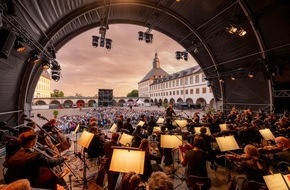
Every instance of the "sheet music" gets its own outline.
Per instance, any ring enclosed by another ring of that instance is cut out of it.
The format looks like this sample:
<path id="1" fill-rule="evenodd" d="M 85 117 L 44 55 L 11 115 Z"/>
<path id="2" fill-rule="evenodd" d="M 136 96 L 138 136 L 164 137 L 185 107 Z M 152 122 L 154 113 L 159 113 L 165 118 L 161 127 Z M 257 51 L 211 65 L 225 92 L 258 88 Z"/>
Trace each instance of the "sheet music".
<path id="1" fill-rule="evenodd" d="M 269 190 L 288 190 L 289 188 L 287 186 L 285 181 L 284 180 L 284 179 L 280 173 L 276 174 L 273 174 L 265 176 L 263 176 L 265 182 Z"/>
<path id="2" fill-rule="evenodd" d="M 219 147 L 222 152 L 227 151 L 239 149 L 239 147 L 234 137 L 235 136 L 226 136 L 222 137 L 216 137 L 216 140 Z"/>
<path id="3" fill-rule="evenodd" d="M 219 126 L 221 131 L 227 130 L 227 124 L 220 124 Z"/>
<path id="4" fill-rule="evenodd" d="M 164 120 L 164 118 L 158 118 L 157 123 L 158 124 L 163 124 Z"/>
<path id="5" fill-rule="evenodd" d="M 285 181 L 289 188 L 290 188 L 290 174 L 286 174 L 288 175 L 283 175 Z"/>
<path id="6" fill-rule="evenodd" d="M 271 129 L 263 129 L 259 130 L 260 133 L 264 139 L 264 140 L 268 141 L 269 140 L 275 140 L 275 136 L 273 134 L 270 130 Z"/>
<path id="7" fill-rule="evenodd" d="M 137 126 L 140 125 L 141 127 L 146 123 L 143 121 L 139 121 L 139 124 L 138 122 Z"/>
<path id="8" fill-rule="evenodd" d="M 117 126 L 115 123 L 114 123 L 110 129 L 110 132 L 114 132 L 116 130 Z"/>

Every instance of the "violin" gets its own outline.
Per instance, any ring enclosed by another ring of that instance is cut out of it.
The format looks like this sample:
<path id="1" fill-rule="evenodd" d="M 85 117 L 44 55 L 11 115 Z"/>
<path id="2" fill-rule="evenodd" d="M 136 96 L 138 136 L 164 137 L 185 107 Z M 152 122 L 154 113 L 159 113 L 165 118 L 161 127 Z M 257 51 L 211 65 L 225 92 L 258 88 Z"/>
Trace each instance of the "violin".
<path id="1" fill-rule="evenodd" d="M 179 146 L 180 151 L 183 153 L 184 153 L 189 150 L 193 149 L 193 146 L 189 143 L 187 143 L 181 146 Z"/>
<path id="2" fill-rule="evenodd" d="M 219 158 L 224 157 L 229 160 L 240 162 L 246 160 L 250 159 L 252 158 L 248 155 L 244 154 L 241 155 L 237 154 L 227 154 L 223 155 L 218 155 L 215 157 Z"/>
<path id="3" fill-rule="evenodd" d="M 277 147 L 273 146 L 264 146 L 263 148 L 259 148 L 258 150 L 260 154 L 268 154 L 275 153 L 283 151 Z"/>

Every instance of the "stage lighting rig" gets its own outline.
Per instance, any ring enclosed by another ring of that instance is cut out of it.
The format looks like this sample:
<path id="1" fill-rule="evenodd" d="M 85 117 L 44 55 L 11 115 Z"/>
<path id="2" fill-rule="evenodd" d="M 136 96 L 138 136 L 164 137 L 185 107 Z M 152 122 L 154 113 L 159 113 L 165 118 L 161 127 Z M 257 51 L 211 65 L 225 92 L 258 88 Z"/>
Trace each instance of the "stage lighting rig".
<path id="1" fill-rule="evenodd" d="M 177 60 L 184 59 L 186 61 L 188 61 L 188 52 L 186 51 L 180 52 L 182 51 L 176 51 L 175 54 L 176 54 L 176 58 Z"/>
<path id="2" fill-rule="evenodd" d="M 152 43 L 153 41 L 153 34 L 148 33 L 150 32 L 145 32 L 139 31 L 138 34 L 138 39 L 139 41 L 143 41 L 143 40 L 147 43 Z"/>

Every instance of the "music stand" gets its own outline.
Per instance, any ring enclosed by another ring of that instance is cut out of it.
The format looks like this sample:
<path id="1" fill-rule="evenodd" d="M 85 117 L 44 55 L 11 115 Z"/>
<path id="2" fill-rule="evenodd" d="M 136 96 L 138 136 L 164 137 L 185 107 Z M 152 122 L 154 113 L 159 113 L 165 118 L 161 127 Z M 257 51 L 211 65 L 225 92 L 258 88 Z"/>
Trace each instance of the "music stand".
<path id="1" fill-rule="evenodd" d="M 77 133 L 80 127 L 80 124 L 78 124 L 74 131 L 73 130 L 72 135 L 75 135 L 74 148 L 74 152 L 76 155 L 77 151 L 77 140 L 78 136 L 77 138 Z"/>
<path id="2" fill-rule="evenodd" d="M 122 133 L 122 134 L 119 139 L 119 143 L 123 145 L 128 146 L 128 144 L 130 148 L 132 144 L 133 136 L 131 135 L 129 135 L 125 133 Z"/>
<path id="3" fill-rule="evenodd" d="M 273 134 L 270 130 L 271 129 L 263 129 L 259 130 L 260 133 L 264 139 L 264 140 L 268 141 L 271 140 L 275 140 L 275 136 Z"/>
<path id="4" fill-rule="evenodd" d="M 224 136 L 222 137 L 216 137 L 216 141 L 222 153 L 223 152 L 228 151 L 235 150 L 239 149 L 239 147 L 234 137 L 235 136 Z M 229 167 L 228 179 L 227 184 L 230 181 L 231 177 L 230 169 Z M 227 159 L 225 159 L 225 169 L 226 167 L 226 163 Z"/>
<path id="5" fill-rule="evenodd" d="M 162 117 L 158 118 L 157 123 L 158 124 L 163 124 L 164 122 L 164 118 L 160 118 Z"/>
<path id="6" fill-rule="evenodd" d="M 188 123 L 187 120 L 179 119 L 173 121 L 178 125 L 178 127 L 182 128 L 186 127 Z"/>
<path id="7" fill-rule="evenodd" d="M 269 190 L 288 190 L 290 188 L 289 185 L 290 185 L 289 180 L 289 175 L 283 175 L 280 173 L 276 173 L 278 174 L 274 174 L 263 176 L 265 183 Z"/>
<path id="8" fill-rule="evenodd" d="M 118 126 L 114 123 L 111 127 L 109 131 L 112 133 L 115 131 L 116 131 L 117 127 Z"/>
<path id="9" fill-rule="evenodd" d="M 227 124 L 219 124 L 220 130 L 222 131 L 227 130 Z"/>
<path id="10" fill-rule="evenodd" d="M 83 165 L 84 163 L 83 170 L 83 190 L 88 189 L 86 174 L 86 170 L 87 166 L 86 163 L 85 148 L 88 148 L 94 136 L 94 134 L 86 131 L 83 131 L 83 132 L 80 137 L 78 141 L 78 144 L 82 147 L 83 151 L 82 150 L 83 154 Z"/>
<path id="11" fill-rule="evenodd" d="M 141 151 L 137 148 L 125 147 L 112 147 L 114 148 L 111 161 L 109 170 L 111 171 L 120 172 L 126 173 L 132 171 L 138 174 L 143 174 L 144 172 L 145 158 L 145 151 Z"/>
<path id="12" fill-rule="evenodd" d="M 139 124 L 142 128 L 145 123 L 144 121 L 139 121 L 140 122 L 136 125 L 138 126 Z"/>
<path id="13" fill-rule="evenodd" d="M 177 149 L 180 147 L 178 146 L 182 146 L 182 135 L 172 134 L 165 134 L 160 136 L 160 147 L 163 148 L 169 148 L 173 149 L 172 151 L 173 155 L 173 160 L 174 162 L 174 149 Z M 174 164 L 173 162 L 172 166 L 173 175 L 177 177 L 179 179 L 181 178 L 176 174 L 175 173 L 174 168 Z"/>

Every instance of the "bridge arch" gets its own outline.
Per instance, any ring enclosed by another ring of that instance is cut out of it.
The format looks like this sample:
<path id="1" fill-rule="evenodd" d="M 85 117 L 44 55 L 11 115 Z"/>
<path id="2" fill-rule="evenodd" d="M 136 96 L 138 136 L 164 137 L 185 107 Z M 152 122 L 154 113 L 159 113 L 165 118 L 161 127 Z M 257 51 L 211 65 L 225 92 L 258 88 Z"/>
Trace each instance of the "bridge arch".
<path id="1" fill-rule="evenodd" d="M 42 100 L 39 100 L 35 102 L 35 105 L 47 105 L 46 102 Z"/>

